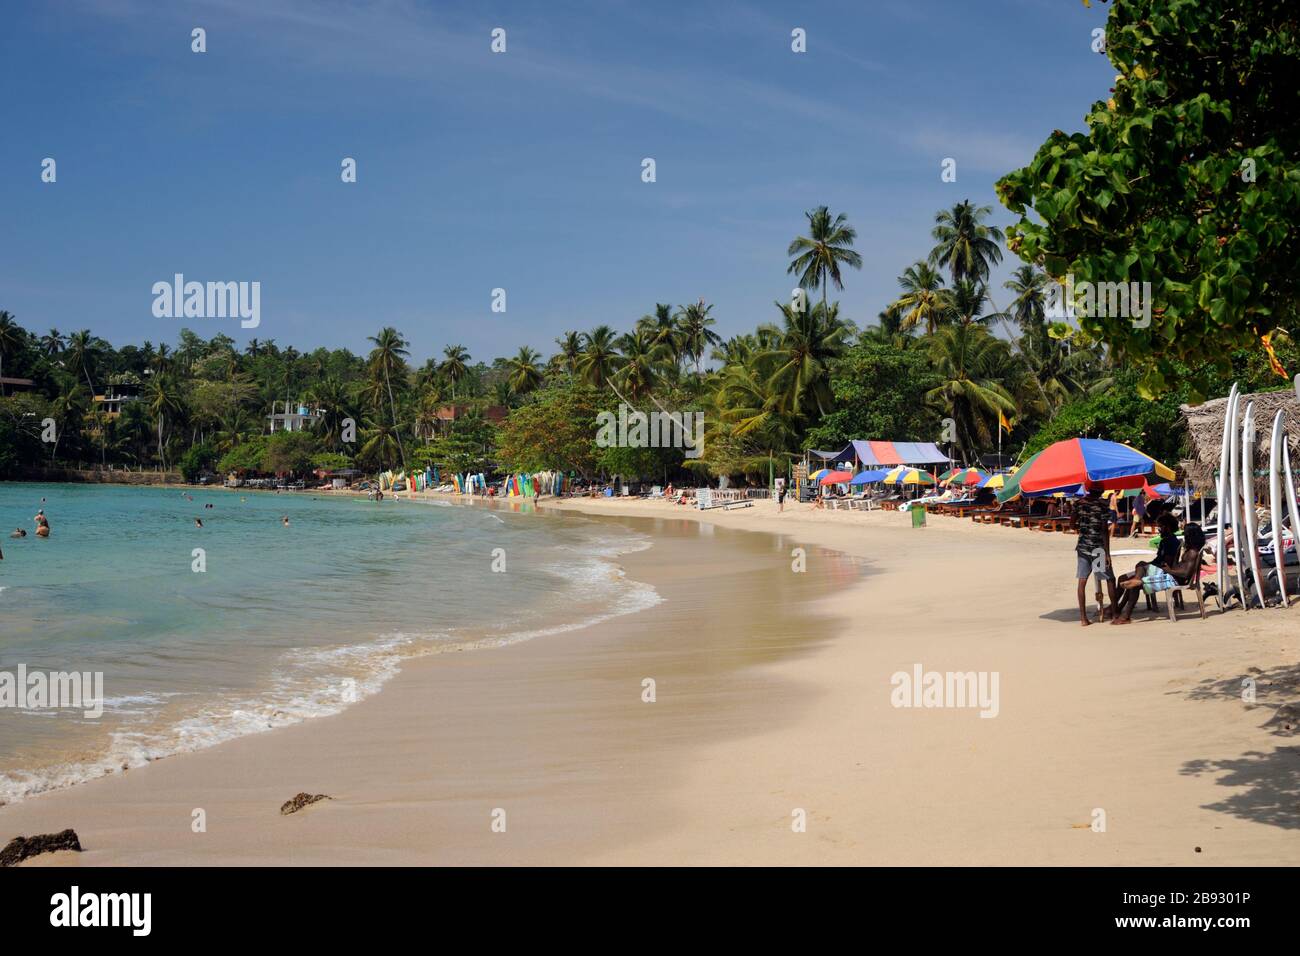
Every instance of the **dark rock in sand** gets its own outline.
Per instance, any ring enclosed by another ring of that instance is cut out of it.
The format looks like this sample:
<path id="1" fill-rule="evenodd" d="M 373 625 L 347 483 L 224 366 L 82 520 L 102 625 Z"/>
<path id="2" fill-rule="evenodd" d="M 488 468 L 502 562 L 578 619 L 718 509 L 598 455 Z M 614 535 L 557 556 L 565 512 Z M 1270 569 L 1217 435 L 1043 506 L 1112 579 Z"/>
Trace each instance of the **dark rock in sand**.
<path id="1" fill-rule="evenodd" d="M 293 798 L 283 804 L 280 810 L 282 815 L 286 815 L 294 813 L 310 805 L 323 800 L 333 799 L 326 794 L 318 794 L 312 795 L 305 792 L 301 792 Z"/>
<path id="2" fill-rule="evenodd" d="M 1297 725 L 1300 725 L 1300 706 L 1293 704 L 1284 704 L 1279 706 L 1272 717 L 1263 726 L 1270 728 L 1273 733 L 1285 735 L 1295 734 Z"/>
<path id="3" fill-rule="evenodd" d="M 77 835 L 73 829 L 66 829 L 58 833 L 37 835 L 32 837 L 17 837 L 10 841 L 0 852 L 0 867 L 14 866 L 23 861 L 40 854 L 64 850 L 83 851 Z"/>

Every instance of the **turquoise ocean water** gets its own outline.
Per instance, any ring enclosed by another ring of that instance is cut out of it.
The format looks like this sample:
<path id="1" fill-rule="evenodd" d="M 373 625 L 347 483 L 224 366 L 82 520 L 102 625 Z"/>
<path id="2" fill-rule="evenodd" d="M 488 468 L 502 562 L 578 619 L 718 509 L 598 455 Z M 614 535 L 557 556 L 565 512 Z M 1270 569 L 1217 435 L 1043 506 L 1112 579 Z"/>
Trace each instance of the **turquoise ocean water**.
<path id="1" fill-rule="evenodd" d="M 178 489 L 0 483 L 0 670 L 103 672 L 104 715 L 95 720 L 74 709 L 0 709 L 0 804 L 246 734 L 332 713 L 377 691 L 410 656 L 537 638 L 650 606 L 659 599 L 651 587 L 624 579 L 616 564 L 618 554 L 649 545 L 635 532 L 573 516 L 546 516 L 440 502 L 315 498 L 309 493 L 248 493 Z M 50 539 L 36 539 L 32 518 L 43 506 L 51 524 Z M 23 540 L 6 537 L 18 525 L 30 532 Z M 207 569 L 195 571 L 197 548 Z"/>

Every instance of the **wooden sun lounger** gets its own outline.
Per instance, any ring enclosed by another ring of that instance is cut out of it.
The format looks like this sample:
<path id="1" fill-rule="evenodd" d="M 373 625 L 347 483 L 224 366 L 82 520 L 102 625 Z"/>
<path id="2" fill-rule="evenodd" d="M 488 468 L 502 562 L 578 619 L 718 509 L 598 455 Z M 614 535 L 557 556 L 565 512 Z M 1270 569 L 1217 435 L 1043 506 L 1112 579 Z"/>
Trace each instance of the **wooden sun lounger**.
<path id="1" fill-rule="evenodd" d="M 1037 530 L 1045 523 L 1052 522 L 1053 526 L 1052 530 L 1055 530 L 1055 522 L 1059 520 L 1057 517 L 1051 517 L 1044 515 L 1025 515 L 1023 516 L 1014 516 L 1012 520 L 1017 521 L 1016 526 L 1033 530 Z"/>

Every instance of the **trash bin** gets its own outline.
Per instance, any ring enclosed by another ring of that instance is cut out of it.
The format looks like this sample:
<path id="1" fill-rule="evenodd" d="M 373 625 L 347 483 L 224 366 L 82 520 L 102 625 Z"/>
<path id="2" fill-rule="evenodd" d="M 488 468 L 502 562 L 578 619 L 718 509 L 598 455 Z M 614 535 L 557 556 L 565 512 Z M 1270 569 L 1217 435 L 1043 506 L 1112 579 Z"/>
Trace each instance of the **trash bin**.
<path id="1" fill-rule="evenodd" d="M 908 510 L 911 515 L 913 528 L 926 527 L 926 517 L 927 513 L 924 506 L 913 505 Z"/>

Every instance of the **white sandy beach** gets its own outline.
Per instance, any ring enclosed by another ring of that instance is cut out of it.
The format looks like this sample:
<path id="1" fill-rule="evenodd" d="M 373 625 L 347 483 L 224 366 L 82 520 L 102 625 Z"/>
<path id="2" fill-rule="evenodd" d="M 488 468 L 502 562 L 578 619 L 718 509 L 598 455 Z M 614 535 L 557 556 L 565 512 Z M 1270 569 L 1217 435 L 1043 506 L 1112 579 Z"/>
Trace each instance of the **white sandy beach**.
<path id="1" fill-rule="evenodd" d="M 666 503 L 585 499 L 541 502 L 541 508 L 586 511 L 648 530 L 656 544 L 621 560 L 629 576 L 655 584 L 665 603 L 600 625 L 504 648 L 419 658 L 375 696 L 337 715 L 239 740 L 0 808 L 0 844 L 14 836 L 76 828 L 86 852 L 39 857 L 23 865 L 168 864 L 1292 864 L 1300 862 L 1300 758 L 1283 705 L 1300 700 L 1296 651 L 1300 608 L 1197 617 L 1193 601 L 1175 625 L 1139 610 L 1131 627 L 1079 626 L 1074 605 L 1074 538 L 931 517 L 929 528 L 911 529 L 904 514 L 816 512 L 792 503 L 704 513 Z M 927 671 L 998 672 L 998 716 L 983 720 L 975 710 L 892 707 L 890 676 L 919 664 Z M 334 798 L 284 818 L 279 805 L 301 790 Z M 1258 678 L 1257 704 L 1241 701 L 1241 680 Z M 790 570 L 796 547 L 807 548 L 807 572 Z M 641 701 L 644 678 L 656 680 L 656 702 Z M 192 832 L 193 811 L 203 809 L 207 832 Z M 506 833 L 491 829 L 497 808 L 506 811 Z M 792 830 L 792 813 L 806 812 L 806 833 Z M 1105 832 L 1093 831 L 1094 810 L 1105 811 Z"/>

